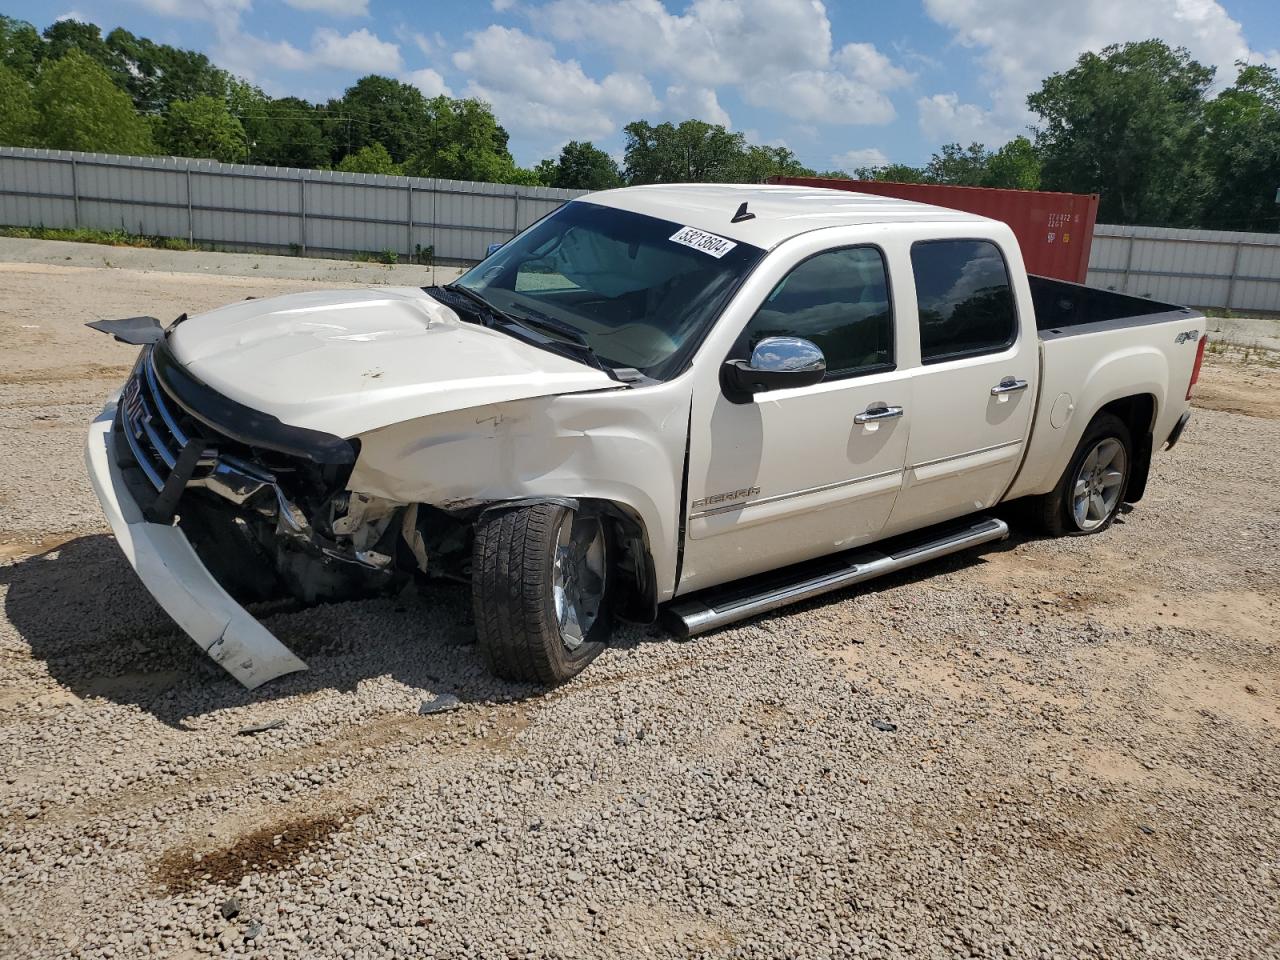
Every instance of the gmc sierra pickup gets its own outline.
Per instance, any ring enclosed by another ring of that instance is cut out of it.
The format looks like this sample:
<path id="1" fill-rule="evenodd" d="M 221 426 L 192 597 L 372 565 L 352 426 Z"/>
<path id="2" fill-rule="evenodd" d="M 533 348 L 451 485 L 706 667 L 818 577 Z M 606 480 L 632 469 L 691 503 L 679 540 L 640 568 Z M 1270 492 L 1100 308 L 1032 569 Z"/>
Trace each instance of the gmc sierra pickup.
<path id="1" fill-rule="evenodd" d="M 478 646 L 494 671 L 513 679 L 555 684 L 576 674 L 603 649 L 616 618 L 652 622 L 663 610 L 676 632 L 692 634 L 1007 535 L 1006 523 L 984 511 L 1018 498 L 1048 534 L 1097 534 L 1144 491 L 1154 450 L 1175 444 L 1184 427 L 1204 345 L 1202 316 L 1187 309 L 1027 275 L 1015 237 L 1004 224 L 960 212 L 874 196 L 796 187 L 663 185 L 602 192 L 565 204 L 448 286 L 308 293 L 238 303 L 162 326 L 152 317 L 93 325 L 142 348 L 133 374 L 91 427 L 86 456 L 91 479 L 120 546 L 158 602 L 200 646 L 249 688 L 306 666 L 240 604 L 283 594 L 313 602 L 399 588 L 411 578 L 460 578 L 471 585 Z"/>

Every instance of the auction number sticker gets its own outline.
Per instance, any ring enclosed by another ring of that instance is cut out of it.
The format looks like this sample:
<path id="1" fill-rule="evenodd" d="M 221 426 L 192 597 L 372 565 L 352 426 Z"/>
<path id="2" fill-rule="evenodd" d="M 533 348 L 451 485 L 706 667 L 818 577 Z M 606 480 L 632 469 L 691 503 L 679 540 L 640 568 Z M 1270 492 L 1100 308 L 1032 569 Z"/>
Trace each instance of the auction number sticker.
<path id="1" fill-rule="evenodd" d="M 671 241 L 690 247 L 718 259 L 722 257 L 736 247 L 736 243 L 719 236 L 686 226 L 681 229 L 670 238 Z"/>

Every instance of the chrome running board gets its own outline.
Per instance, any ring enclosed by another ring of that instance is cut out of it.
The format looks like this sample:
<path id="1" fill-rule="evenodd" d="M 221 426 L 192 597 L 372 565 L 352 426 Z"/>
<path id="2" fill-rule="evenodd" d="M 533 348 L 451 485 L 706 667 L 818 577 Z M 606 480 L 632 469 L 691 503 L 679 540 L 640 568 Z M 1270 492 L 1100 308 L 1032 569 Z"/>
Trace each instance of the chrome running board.
<path id="1" fill-rule="evenodd" d="M 982 544 L 1007 538 L 1010 529 L 1002 519 L 984 517 L 919 532 L 860 550 L 829 557 L 714 588 L 674 600 L 665 611 L 666 626 L 678 635 L 687 638 L 794 603 L 902 570 L 915 565 Z"/>

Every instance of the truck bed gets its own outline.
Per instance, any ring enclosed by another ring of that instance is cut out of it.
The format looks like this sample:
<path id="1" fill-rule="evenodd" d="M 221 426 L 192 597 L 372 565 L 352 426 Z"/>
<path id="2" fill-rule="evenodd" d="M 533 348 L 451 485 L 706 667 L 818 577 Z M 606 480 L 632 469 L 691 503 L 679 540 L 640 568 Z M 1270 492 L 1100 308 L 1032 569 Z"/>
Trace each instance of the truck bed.
<path id="1" fill-rule="evenodd" d="M 1028 278 L 1036 317 L 1037 330 L 1042 341 L 1103 331 L 1166 322 L 1171 320 L 1199 316 L 1197 312 L 1185 307 L 1046 277 L 1028 274 Z"/>
<path id="2" fill-rule="evenodd" d="M 1005 499 L 1049 492 L 1062 474 L 1090 417 L 1080 412 L 1096 410 L 1115 400 L 1134 396 L 1149 404 L 1152 448 L 1160 449 L 1188 405 L 1185 398 L 1203 328 L 1203 315 L 1193 309 L 1038 276 L 1029 276 L 1040 344 L 1040 380 L 1033 431 L 1021 469 Z"/>

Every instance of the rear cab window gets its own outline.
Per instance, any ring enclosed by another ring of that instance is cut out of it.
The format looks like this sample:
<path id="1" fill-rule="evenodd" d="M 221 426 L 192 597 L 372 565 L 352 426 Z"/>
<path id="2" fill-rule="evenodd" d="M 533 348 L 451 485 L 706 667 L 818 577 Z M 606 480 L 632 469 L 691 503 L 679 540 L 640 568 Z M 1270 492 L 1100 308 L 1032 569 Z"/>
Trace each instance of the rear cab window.
<path id="1" fill-rule="evenodd" d="M 989 240 L 949 239 L 916 242 L 910 250 L 918 303 L 921 359 L 924 364 L 1001 352 L 1015 343 L 1018 330 L 1017 313 L 1008 269 L 999 247 Z"/>

